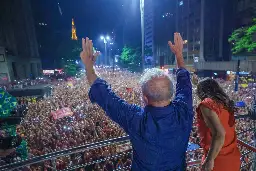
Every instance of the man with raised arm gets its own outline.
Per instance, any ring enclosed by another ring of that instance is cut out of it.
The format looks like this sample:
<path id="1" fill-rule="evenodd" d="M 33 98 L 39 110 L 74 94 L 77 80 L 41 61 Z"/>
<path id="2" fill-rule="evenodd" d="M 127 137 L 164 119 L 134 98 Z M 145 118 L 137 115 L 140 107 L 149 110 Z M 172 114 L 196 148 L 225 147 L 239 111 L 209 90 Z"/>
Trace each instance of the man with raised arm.
<path id="1" fill-rule="evenodd" d="M 185 158 L 190 134 L 192 127 L 193 118 L 192 97 L 192 87 L 190 79 L 190 73 L 186 70 L 182 53 L 183 49 L 183 41 L 179 33 L 175 33 L 174 38 L 174 43 L 168 42 L 172 52 L 176 55 L 177 67 L 177 82 L 175 96 L 173 99 L 173 84 L 169 76 L 163 71 L 156 68 L 150 69 L 144 73 L 141 79 L 141 85 L 144 103 L 147 104 L 145 108 L 133 104 L 129 104 L 124 100 L 117 96 L 111 89 L 107 82 L 97 76 L 93 67 L 98 53 L 93 54 L 93 48 L 92 41 L 87 38 L 82 40 L 83 46 L 83 50 L 80 55 L 82 60 L 86 67 L 86 73 L 88 81 L 91 87 L 89 92 L 89 96 L 92 103 L 97 103 L 106 113 L 111 119 L 117 123 L 129 134 L 133 149 L 133 154 L 132 171 L 186 171 L 186 162 Z"/>

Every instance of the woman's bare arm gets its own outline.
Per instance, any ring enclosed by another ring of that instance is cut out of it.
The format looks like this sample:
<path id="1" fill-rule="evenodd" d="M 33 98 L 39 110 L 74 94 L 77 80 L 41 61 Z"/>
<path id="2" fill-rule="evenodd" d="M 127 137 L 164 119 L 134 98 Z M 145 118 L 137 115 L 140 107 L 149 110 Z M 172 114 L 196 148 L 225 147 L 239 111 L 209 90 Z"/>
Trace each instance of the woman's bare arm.
<path id="1" fill-rule="evenodd" d="M 208 153 L 206 157 L 206 160 L 210 161 L 215 159 L 219 153 L 224 143 L 225 139 L 225 130 L 221 123 L 217 114 L 213 111 L 206 107 L 202 105 L 201 104 L 200 109 L 201 111 L 205 122 L 212 134 L 212 139 L 209 152 Z"/>

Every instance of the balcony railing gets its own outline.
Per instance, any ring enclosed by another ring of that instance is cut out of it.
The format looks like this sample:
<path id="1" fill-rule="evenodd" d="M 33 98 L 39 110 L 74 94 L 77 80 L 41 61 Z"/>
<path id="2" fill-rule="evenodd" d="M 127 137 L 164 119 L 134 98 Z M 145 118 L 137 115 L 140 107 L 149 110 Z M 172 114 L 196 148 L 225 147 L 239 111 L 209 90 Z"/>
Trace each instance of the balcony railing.
<path id="1" fill-rule="evenodd" d="M 122 158 L 131 158 L 132 154 L 132 149 L 129 143 L 129 136 L 123 136 L 125 137 L 120 137 L 103 141 L 98 142 L 74 147 L 70 149 L 66 149 L 59 151 L 57 151 L 36 157 L 32 157 L 26 160 L 19 161 L 1 166 L 0 167 L 0 171 L 23 170 L 26 166 L 36 167 L 41 166 L 41 169 L 47 168 L 51 170 L 59 170 L 63 171 L 74 170 L 81 168 L 88 168 L 93 166 L 98 163 L 102 163 L 106 161 L 111 161 L 115 160 Z M 79 163 L 76 163 L 62 167 L 58 167 L 58 164 L 61 159 L 59 158 L 69 156 L 71 159 L 71 155 L 81 154 L 87 151 L 92 149 L 96 149 L 112 145 L 124 145 L 125 143 L 129 148 L 123 151 L 118 152 L 117 154 L 113 155 L 106 156 L 96 160 L 88 161 L 83 161 Z M 239 147 L 242 154 L 241 159 L 242 163 L 241 167 L 250 171 L 255 171 L 256 167 L 256 151 L 255 144 L 248 144 L 246 141 L 238 140 Z M 195 171 L 200 170 L 202 154 L 202 149 L 196 149 L 198 150 L 187 151 L 187 171 Z M 244 131 L 237 133 L 238 135 L 245 134 L 245 135 L 249 132 L 255 133 L 255 126 L 254 128 L 250 128 Z M 119 170 L 130 170 L 130 165 L 116 169 Z"/>

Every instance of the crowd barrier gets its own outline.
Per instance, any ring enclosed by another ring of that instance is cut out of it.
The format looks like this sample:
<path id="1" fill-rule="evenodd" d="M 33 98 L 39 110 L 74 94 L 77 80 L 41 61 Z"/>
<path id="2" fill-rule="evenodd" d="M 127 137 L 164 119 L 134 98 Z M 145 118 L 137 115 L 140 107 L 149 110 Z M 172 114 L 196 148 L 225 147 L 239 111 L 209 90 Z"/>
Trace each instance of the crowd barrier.
<path id="1" fill-rule="evenodd" d="M 47 168 L 54 171 L 57 170 L 66 171 L 73 170 L 81 168 L 84 168 L 95 165 L 97 163 L 101 163 L 106 161 L 120 158 L 124 157 L 131 158 L 132 154 L 132 148 L 128 149 L 127 151 L 121 152 L 111 156 L 107 156 L 103 158 L 86 163 L 74 164 L 65 168 L 59 169 L 57 168 L 56 161 L 58 161 L 60 157 L 83 153 L 88 150 L 111 145 L 115 144 L 118 145 L 127 144 L 129 141 L 129 136 L 120 137 L 103 141 L 93 143 L 62 150 L 35 157 L 28 158 L 27 160 L 23 160 L 19 161 L 13 163 L 0 166 L 0 171 L 5 171 L 20 170 L 24 169 L 24 167 L 28 166 L 39 165 Z M 248 144 L 246 141 L 238 140 L 239 147 L 242 153 L 241 159 L 242 163 L 241 168 L 246 169 L 249 171 L 256 171 L 256 149 L 255 144 Z M 196 149 L 198 150 L 187 151 L 187 171 L 198 171 L 201 165 L 202 149 Z M 256 129 L 254 126 L 254 128 L 250 128 L 244 131 L 237 133 L 238 135 L 243 134 L 247 135 L 248 131 L 255 133 Z M 127 166 L 122 168 L 118 168 L 117 170 L 129 170 L 131 166 Z M 51 165 L 45 166 L 44 164 L 47 160 Z"/>

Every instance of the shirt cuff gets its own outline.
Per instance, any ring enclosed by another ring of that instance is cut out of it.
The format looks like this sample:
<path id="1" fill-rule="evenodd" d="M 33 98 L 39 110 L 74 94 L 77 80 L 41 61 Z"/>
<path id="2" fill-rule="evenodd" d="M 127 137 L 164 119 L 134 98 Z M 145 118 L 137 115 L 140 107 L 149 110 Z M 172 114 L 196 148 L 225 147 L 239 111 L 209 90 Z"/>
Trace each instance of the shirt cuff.
<path id="1" fill-rule="evenodd" d="M 177 72 L 176 70 L 176 75 L 178 76 L 182 75 L 180 76 L 187 74 L 191 75 L 190 74 L 189 71 L 187 69 L 180 67 L 182 68 L 178 68 Z"/>
<path id="2" fill-rule="evenodd" d="M 91 86 L 88 95 L 89 93 L 89 98 L 92 103 L 95 103 L 96 101 L 96 99 L 94 97 L 98 95 L 101 91 L 100 90 L 101 87 L 97 86 L 100 84 L 102 85 L 106 85 L 106 89 L 107 88 L 107 84 L 106 81 L 98 77 L 93 83 Z"/>
<path id="3" fill-rule="evenodd" d="M 93 83 L 91 86 L 92 89 L 96 84 L 106 84 L 106 81 L 98 77 L 97 78 Z"/>

